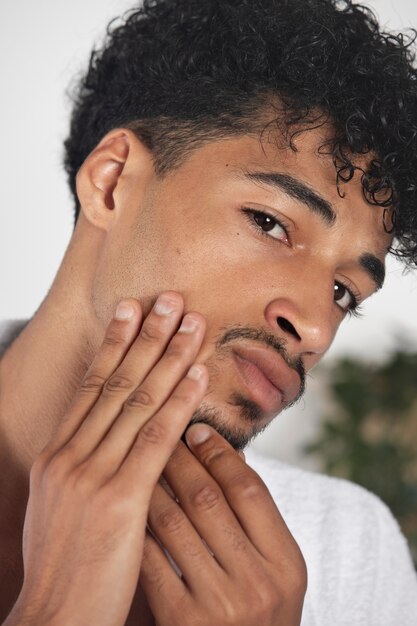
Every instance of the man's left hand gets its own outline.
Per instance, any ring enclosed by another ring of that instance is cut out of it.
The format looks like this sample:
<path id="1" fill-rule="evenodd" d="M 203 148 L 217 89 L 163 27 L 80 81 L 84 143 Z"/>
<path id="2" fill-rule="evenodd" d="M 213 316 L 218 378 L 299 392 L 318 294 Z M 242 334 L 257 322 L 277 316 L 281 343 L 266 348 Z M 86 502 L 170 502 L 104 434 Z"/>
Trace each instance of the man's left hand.
<path id="1" fill-rule="evenodd" d="M 300 550 L 284 521 L 263 481 L 216 431 L 203 424 L 196 424 L 187 430 L 187 440 L 192 452 L 181 441 L 164 470 L 164 476 L 175 495 L 175 500 L 159 483 L 154 491 L 149 514 L 149 523 L 153 536 L 149 532 L 146 537 L 140 580 L 158 626 L 221 626 L 225 625 L 254 626 L 299 626 L 307 583 L 306 566 Z M 169 553 L 183 574 L 177 574 L 159 544 Z M 209 432 L 209 438 L 197 443 L 198 435 Z"/>

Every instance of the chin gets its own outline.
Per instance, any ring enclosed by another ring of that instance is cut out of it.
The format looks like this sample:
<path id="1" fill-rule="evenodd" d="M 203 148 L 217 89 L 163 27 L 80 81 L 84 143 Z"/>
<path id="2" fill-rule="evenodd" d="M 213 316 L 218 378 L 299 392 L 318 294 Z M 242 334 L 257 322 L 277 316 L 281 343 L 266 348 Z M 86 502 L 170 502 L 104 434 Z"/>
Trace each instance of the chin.
<path id="1" fill-rule="evenodd" d="M 265 420 L 265 416 L 258 407 L 255 412 L 251 402 L 249 407 L 240 401 L 239 403 L 234 402 L 230 404 L 229 403 L 223 408 L 213 406 L 203 402 L 199 409 L 195 412 L 189 424 L 198 423 L 203 423 L 207 424 L 217 431 L 235 450 L 242 450 L 261 432 L 267 427 L 271 420 Z"/>

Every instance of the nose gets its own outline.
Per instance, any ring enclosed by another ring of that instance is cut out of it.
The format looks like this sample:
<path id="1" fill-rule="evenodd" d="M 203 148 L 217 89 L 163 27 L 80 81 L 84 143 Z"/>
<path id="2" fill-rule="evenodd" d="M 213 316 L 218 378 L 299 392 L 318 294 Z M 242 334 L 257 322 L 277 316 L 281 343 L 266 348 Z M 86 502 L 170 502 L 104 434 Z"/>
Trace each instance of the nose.
<path id="1" fill-rule="evenodd" d="M 311 306 L 303 306 L 294 300 L 287 298 L 276 298 L 268 304 L 265 310 L 265 319 L 274 333 L 285 340 L 290 352 L 300 355 L 314 355 L 319 356 L 325 353 L 330 346 L 335 334 L 334 322 L 330 308 L 327 302 L 318 302 L 316 298 Z"/>

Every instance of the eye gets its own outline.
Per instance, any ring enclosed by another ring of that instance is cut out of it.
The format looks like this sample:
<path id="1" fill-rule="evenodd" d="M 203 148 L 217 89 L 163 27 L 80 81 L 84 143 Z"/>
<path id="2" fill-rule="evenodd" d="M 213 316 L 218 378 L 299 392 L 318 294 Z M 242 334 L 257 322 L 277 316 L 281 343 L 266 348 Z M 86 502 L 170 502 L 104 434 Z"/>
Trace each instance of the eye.
<path id="1" fill-rule="evenodd" d="M 255 222 L 257 230 L 260 230 L 262 234 L 266 236 L 288 244 L 289 242 L 288 232 L 284 225 L 275 217 L 265 212 L 252 209 L 242 209 L 252 224 Z"/>
<path id="2" fill-rule="evenodd" d="M 357 312 L 358 304 L 358 297 L 345 285 L 339 281 L 335 281 L 334 286 L 334 300 L 341 309 L 346 312 L 353 313 Z"/>

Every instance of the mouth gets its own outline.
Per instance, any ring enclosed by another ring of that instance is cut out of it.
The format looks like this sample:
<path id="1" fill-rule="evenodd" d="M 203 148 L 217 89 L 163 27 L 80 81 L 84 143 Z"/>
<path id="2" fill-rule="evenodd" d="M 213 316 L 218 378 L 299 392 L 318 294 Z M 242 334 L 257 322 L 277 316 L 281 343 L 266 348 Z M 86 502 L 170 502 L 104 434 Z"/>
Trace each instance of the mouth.
<path id="1" fill-rule="evenodd" d="M 266 349 L 257 347 L 249 348 L 239 348 L 233 349 L 232 354 L 237 370 L 250 398 L 265 412 L 269 414 L 277 414 L 288 404 L 294 400 L 300 391 L 300 377 L 294 370 L 290 369 L 280 356 Z"/>

